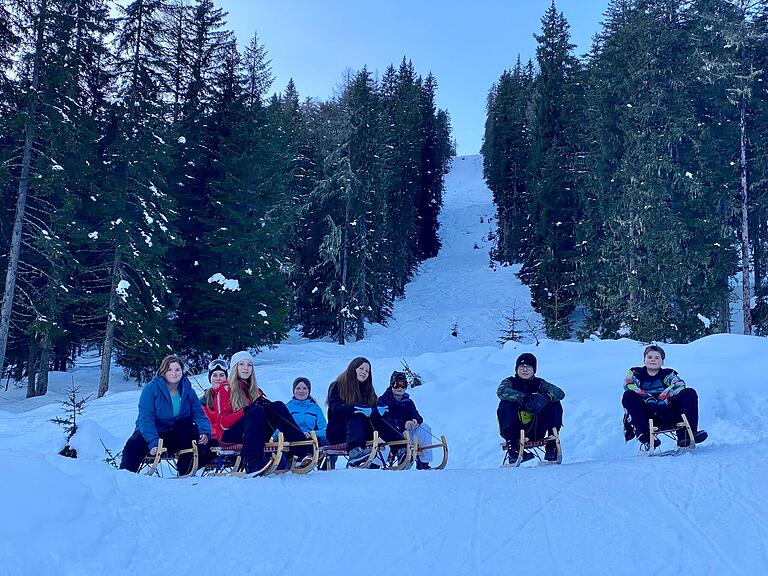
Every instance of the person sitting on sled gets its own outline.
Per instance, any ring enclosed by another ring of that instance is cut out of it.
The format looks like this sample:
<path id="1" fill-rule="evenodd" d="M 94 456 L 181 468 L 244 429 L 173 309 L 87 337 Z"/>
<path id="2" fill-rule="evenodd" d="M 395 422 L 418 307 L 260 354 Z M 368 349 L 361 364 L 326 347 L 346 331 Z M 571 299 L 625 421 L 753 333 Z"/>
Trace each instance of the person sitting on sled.
<path id="1" fill-rule="evenodd" d="M 293 397 L 286 405 L 291 415 L 302 430 L 306 433 L 311 431 L 315 431 L 317 436 L 319 445 L 323 446 L 328 444 L 326 437 L 327 422 L 323 411 L 311 394 L 311 383 L 309 379 L 303 376 L 295 379 L 292 384 L 293 392 Z"/>
<path id="2" fill-rule="evenodd" d="M 327 397 L 328 413 L 327 440 L 332 444 L 347 442 L 348 466 L 359 467 L 366 463 L 371 453 L 365 442 L 372 439 L 374 430 L 378 431 L 380 438 L 386 442 L 403 440 L 403 435 L 382 419 L 381 414 L 386 412 L 386 407 L 377 408 L 377 397 L 372 382 L 372 371 L 370 361 L 363 357 L 357 357 L 352 360 L 344 371 L 330 384 Z M 402 455 L 398 450 L 398 459 Z M 405 446 L 399 450 L 405 451 Z"/>
<path id="3" fill-rule="evenodd" d="M 386 406 L 387 410 L 383 416 L 384 420 L 390 424 L 402 434 L 407 429 L 412 438 L 417 437 L 419 445 L 428 445 L 432 440 L 431 428 L 426 424 L 406 390 L 408 386 L 406 374 L 395 370 L 390 376 L 390 385 L 378 400 L 377 405 L 381 407 Z M 416 469 L 430 469 L 430 463 L 432 459 L 432 450 L 428 449 L 416 459 Z"/>
<path id="4" fill-rule="evenodd" d="M 517 359 L 515 365 L 515 375 L 504 379 L 498 387 L 497 394 L 500 400 L 497 412 L 501 436 L 507 441 L 508 448 L 507 457 L 510 462 L 514 462 L 518 459 L 520 430 L 524 430 L 527 438 L 531 440 L 539 440 L 545 438 L 554 427 L 559 431 L 562 426 L 563 410 L 561 402 L 565 395 L 563 390 L 541 378 L 535 376 L 537 368 L 537 359 L 532 353 L 523 353 Z M 556 462 L 558 457 L 555 440 L 547 442 L 545 449 L 545 461 Z M 521 461 L 526 461 L 535 457 L 532 453 L 525 451 Z"/>
<path id="5" fill-rule="evenodd" d="M 154 456 L 157 452 L 160 438 L 170 453 L 190 448 L 194 439 L 201 448 L 207 444 L 211 434 L 211 427 L 188 378 L 184 373 L 184 364 L 177 355 L 169 355 L 163 359 L 155 376 L 142 390 L 139 401 L 135 431 L 127 441 L 123 449 L 120 468 L 137 472 L 147 454 Z M 186 475 L 192 466 L 192 454 L 183 454 L 178 458 L 177 469 L 180 475 Z"/>
<path id="6" fill-rule="evenodd" d="M 700 443 L 707 439 L 707 431 L 698 430 L 698 396 L 693 388 L 686 387 L 685 383 L 675 370 L 662 367 L 665 357 L 665 352 L 660 346 L 650 345 L 644 349 L 644 366 L 630 368 L 625 379 L 622 403 L 628 417 L 625 421 L 625 439 L 637 438 L 645 451 L 650 449 L 649 419 L 653 417 L 655 426 L 662 429 L 675 427 L 681 420 L 681 415 L 685 414 L 691 427 L 695 443 Z M 677 430 L 677 443 L 679 447 L 688 447 L 690 443 L 685 427 Z M 662 442 L 656 437 L 654 449 Z"/>
<path id="7" fill-rule="evenodd" d="M 259 387 L 255 377 L 253 356 L 247 351 L 239 351 L 232 356 L 228 381 L 218 381 L 218 387 L 214 384 L 211 395 L 207 398 L 207 408 L 213 427 L 213 435 L 220 444 L 242 444 L 241 454 L 245 473 L 255 473 L 264 467 L 268 459 L 264 452 L 264 444 L 272 435 L 276 429 L 281 431 L 288 442 L 306 441 L 306 435 L 296 423 L 283 402 L 268 400 Z M 299 446 L 290 450 L 300 460 L 307 457 L 312 448 Z"/>

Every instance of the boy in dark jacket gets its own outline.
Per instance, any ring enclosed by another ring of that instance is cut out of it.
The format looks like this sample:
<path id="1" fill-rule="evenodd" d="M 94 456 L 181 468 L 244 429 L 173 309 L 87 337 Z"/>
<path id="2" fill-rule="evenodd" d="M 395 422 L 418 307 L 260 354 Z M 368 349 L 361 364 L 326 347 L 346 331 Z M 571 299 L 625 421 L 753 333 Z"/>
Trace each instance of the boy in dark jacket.
<path id="1" fill-rule="evenodd" d="M 508 455 L 510 461 L 516 461 L 518 457 L 518 443 L 521 430 L 525 430 L 528 439 L 535 440 L 544 438 L 553 427 L 559 430 L 562 426 L 563 411 L 561 401 L 565 395 L 562 389 L 536 376 L 537 360 L 532 353 L 523 353 L 516 359 L 515 375 L 504 379 L 498 387 L 497 395 L 500 399 L 497 414 L 501 435 L 509 444 Z M 554 441 L 549 441 L 545 448 L 545 461 L 557 461 L 557 448 Z M 523 461 L 531 460 L 535 456 L 525 451 Z"/>
<path id="2" fill-rule="evenodd" d="M 406 390 L 408 385 L 406 374 L 395 370 L 390 377 L 390 385 L 378 400 L 377 405 L 381 407 L 386 405 L 387 409 L 383 416 L 384 420 L 401 433 L 408 429 L 410 436 L 418 438 L 419 445 L 428 445 L 431 441 L 431 428 L 424 421 Z M 417 469 L 430 469 L 430 463 L 433 458 L 431 448 L 417 457 L 416 463 Z"/>

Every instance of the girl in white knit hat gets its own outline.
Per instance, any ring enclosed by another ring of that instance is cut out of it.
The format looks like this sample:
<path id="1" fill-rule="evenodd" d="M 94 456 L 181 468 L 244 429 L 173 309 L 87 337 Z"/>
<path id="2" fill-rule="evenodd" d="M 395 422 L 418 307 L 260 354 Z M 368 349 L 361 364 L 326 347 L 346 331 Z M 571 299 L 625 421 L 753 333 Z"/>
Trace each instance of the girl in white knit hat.
<path id="1" fill-rule="evenodd" d="M 222 433 L 218 440 L 223 443 L 242 443 L 243 447 L 241 452 L 244 468 L 247 473 L 255 472 L 263 468 L 267 459 L 264 452 L 264 444 L 278 429 L 289 443 L 306 440 L 307 436 L 298 426 L 283 402 L 268 400 L 257 384 L 254 371 L 254 363 L 252 355 L 246 351 L 239 351 L 231 357 L 228 384 L 217 388 L 212 404 L 217 413 Z M 310 446 L 296 446 L 291 452 L 300 462 L 303 457 L 308 457 L 311 451 Z"/>

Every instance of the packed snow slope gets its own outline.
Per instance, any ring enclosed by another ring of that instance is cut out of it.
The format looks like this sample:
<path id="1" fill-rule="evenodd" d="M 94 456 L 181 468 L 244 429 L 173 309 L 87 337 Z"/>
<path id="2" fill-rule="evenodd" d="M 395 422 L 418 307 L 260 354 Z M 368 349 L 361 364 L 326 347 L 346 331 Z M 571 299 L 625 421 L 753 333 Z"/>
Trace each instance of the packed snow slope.
<path id="1" fill-rule="evenodd" d="M 87 366 L 53 376 L 49 399 L 22 400 L 23 390 L 0 392 L 0 511 L 0 575 L 60 574 L 65 575 L 205 574 L 324 575 L 354 574 L 489 575 L 503 574 L 626 575 L 768 575 L 768 434 L 767 339 L 732 335 L 712 336 L 690 344 L 666 346 L 668 364 L 699 392 L 702 424 L 711 440 L 679 457 L 638 458 L 636 443 L 623 443 L 620 400 L 626 368 L 641 363 L 643 344 L 629 340 L 572 342 L 534 341 L 498 346 L 503 314 L 513 302 L 536 330 L 538 320 L 530 309 L 528 291 L 514 278 L 514 268 L 488 268 L 488 218 L 493 215 L 490 193 L 482 182 L 480 157 L 457 158 L 447 180 L 440 255 L 423 266 L 387 327 L 371 327 L 367 340 L 342 347 L 329 342 L 309 343 L 295 336 L 278 348 L 257 356 L 256 377 L 271 398 L 288 400 L 293 377 L 309 376 L 316 399 L 323 400 L 328 384 L 355 355 L 371 359 L 375 388 L 383 393 L 390 373 L 405 361 L 423 377 L 424 385 L 409 391 L 435 433 L 448 436 L 450 463 L 444 472 L 347 470 L 251 479 L 205 478 L 162 480 L 120 472 L 106 465 L 103 444 L 116 453 L 133 430 L 139 391 L 116 375 L 109 395 L 89 402 L 73 444 L 80 456 L 77 460 L 59 457 L 64 435 L 49 419 L 62 413 L 56 403 L 73 376 L 84 394 L 96 391 L 98 367 Z M 495 413 L 498 381 L 513 373 L 515 357 L 528 350 L 539 358 L 538 374 L 565 389 L 564 464 L 503 469 Z"/>

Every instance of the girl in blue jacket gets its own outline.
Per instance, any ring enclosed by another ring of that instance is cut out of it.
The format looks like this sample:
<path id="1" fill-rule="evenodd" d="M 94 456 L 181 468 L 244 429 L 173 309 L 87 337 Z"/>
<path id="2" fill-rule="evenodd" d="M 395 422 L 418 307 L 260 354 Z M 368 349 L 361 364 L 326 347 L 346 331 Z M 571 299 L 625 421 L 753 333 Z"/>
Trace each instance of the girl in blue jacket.
<path id="1" fill-rule="evenodd" d="M 210 423 L 204 412 L 197 396 L 192 389 L 191 383 L 185 374 L 182 360 L 173 354 L 163 359 L 156 375 L 142 390 L 139 401 L 139 410 L 135 431 L 126 443 L 122 453 L 120 468 L 136 472 L 147 454 L 156 455 L 159 438 L 163 438 L 164 445 L 170 454 L 190 447 L 193 440 L 197 440 L 200 445 L 207 445 L 211 432 Z M 192 454 L 186 454 L 178 459 L 177 468 L 180 476 L 188 473 L 192 463 Z"/>
<path id="2" fill-rule="evenodd" d="M 287 408 L 300 428 L 306 433 L 311 431 L 315 431 L 320 445 L 327 445 L 326 431 L 327 425 L 325 416 L 322 409 L 311 395 L 311 383 L 307 377 L 297 377 L 293 383 L 293 397 L 287 404 Z"/>

